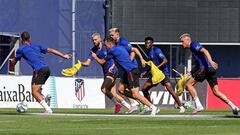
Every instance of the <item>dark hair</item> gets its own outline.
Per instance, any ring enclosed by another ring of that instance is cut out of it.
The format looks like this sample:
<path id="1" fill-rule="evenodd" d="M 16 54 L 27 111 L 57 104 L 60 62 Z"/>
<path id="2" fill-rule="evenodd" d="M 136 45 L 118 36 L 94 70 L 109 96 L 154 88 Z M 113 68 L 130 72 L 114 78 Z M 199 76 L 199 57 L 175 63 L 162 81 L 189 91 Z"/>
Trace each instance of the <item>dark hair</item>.
<path id="1" fill-rule="evenodd" d="M 145 39 L 145 43 L 148 39 L 149 40 L 153 42 L 154 42 L 154 39 L 151 37 L 146 37 Z"/>
<path id="2" fill-rule="evenodd" d="M 105 37 L 104 41 L 109 42 L 114 44 L 115 42 L 115 40 L 111 37 Z"/>
<path id="3" fill-rule="evenodd" d="M 29 41 L 30 40 L 30 36 L 29 32 L 25 32 L 27 31 L 23 32 L 22 31 L 21 38 L 21 39 L 25 41 Z"/>

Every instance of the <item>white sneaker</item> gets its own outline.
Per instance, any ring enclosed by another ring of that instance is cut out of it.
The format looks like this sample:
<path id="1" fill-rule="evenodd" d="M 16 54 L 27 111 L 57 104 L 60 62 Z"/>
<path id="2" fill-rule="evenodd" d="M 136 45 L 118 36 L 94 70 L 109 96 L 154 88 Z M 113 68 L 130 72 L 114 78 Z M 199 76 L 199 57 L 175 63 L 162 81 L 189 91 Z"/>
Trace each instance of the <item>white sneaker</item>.
<path id="1" fill-rule="evenodd" d="M 182 106 L 180 106 L 179 109 L 180 109 L 179 113 L 185 113 L 186 109 Z"/>
<path id="2" fill-rule="evenodd" d="M 137 109 L 138 111 L 138 106 L 132 106 L 131 108 L 126 111 L 125 110 L 125 114 L 130 114 L 136 111 Z"/>
<path id="3" fill-rule="evenodd" d="M 139 106 L 141 104 L 135 100 L 134 100 L 132 104 L 130 105 L 133 106 Z"/>
<path id="4" fill-rule="evenodd" d="M 152 109 L 151 114 L 153 116 L 157 114 L 160 110 L 158 107 L 154 106 L 150 109 Z"/>
<path id="5" fill-rule="evenodd" d="M 203 106 L 199 106 L 201 107 L 197 107 L 193 109 L 192 114 L 198 114 L 196 113 L 200 112 L 204 110 Z"/>
<path id="6" fill-rule="evenodd" d="M 49 115 L 50 115 L 54 112 L 51 110 L 46 110 L 44 113 L 44 114 Z"/>
<path id="7" fill-rule="evenodd" d="M 151 111 L 150 107 L 146 107 L 148 106 L 144 107 L 144 109 L 138 114 L 142 115 L 146 113 L 150 113 L 152 110 Z"/>
<path id="8" fill-rule="evenodd" d="M 232 111 L 234 115 L 238 115 L 240 111 L 240 109 L 237 107 L 235 107 Z"/>
<path id="9" fill-rule="evenodd" d="M 48 106 L 50 106 L 51 98 L 52 98 L 50 94 L 46 94 L 48 95 L 44 98 L 46 99 L 44 99 Z"/>

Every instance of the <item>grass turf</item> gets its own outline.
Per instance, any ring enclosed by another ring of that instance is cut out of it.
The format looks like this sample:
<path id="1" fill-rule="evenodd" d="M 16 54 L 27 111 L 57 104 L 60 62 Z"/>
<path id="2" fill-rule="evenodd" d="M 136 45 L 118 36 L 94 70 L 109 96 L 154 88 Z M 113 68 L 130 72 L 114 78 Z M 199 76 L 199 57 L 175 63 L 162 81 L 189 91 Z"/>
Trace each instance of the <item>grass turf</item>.
<path id="1" fill-rule="evenodd" d="M 240 135 L 240 118 L 221 117 L 217 118 L 170 118 L 148 117 L 117 117 L 79 116 L 60 116 L 48 115 L 44 116 L 36 115 L 23 115 L 16 113 L 15 109 L 0 109 L 0 135 L 21 135 L 33 134 L 40 135 L 78 135 L 121 135 L 125 134 L 130 135 L 175 135 L 193 135 Z M 112 114 L 113 109 L 55 109 L 54 112 L 56 113 L 79 114 Z M 208 110 L 199 114 L 203 115 L 231 115 L 231 111 L 221 110 Z M 165 114 L 177 114 L 178 110 L 166 110 L 162 109 L 158 115 Z M 42 112 L 42 109 L 29 109 L 28 112 L 33 113 L 38 112 Z M 187 115 L 191 115 L 190 110 L 188 110 Z M 119 113 L 124 115 L 122 111 Z"/>

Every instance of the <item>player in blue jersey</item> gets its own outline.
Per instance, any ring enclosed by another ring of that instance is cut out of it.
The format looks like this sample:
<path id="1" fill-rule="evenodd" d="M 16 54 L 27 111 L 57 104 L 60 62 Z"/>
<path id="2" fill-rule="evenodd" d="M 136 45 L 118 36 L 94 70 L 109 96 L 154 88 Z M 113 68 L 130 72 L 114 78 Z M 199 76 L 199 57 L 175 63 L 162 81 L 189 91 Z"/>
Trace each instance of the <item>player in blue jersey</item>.
<path id="1" fill-rule="evenodd" d="M 131 98 L 137 99 L 138 100 L 142 103 L 146 105 L 152 109 L 151 115 L 155 115 L 158 111 L 157 107 L 155 106 L 144 97 L 145 96 L 140 95 L 139 90 L 139 76 L 138 78 L 139 72 L 137 66 L 133 63 L 129 56 L 129 53 L 124 48 L 120 46 L 116 46 L 115 43 L 114 39 L 110 37 L 105 39 L 105 45 L 108 50 L 108 52 L 106 60 L 109 59 L 114 59 L 115 62 L 118 66 L 119 67 L 123 69 L 123 74 L 121 77 L 122 82 L 125 87 L 128 88 L 129 91 L 125 90 L 126 93 L 124 94 Z M 140 52 L 136 52 L 136 53 L 140 58 L 143 65 L 145 64 L 145 62 L 139 53 Z"/>
<path id="2" fill-rule="evenodd" d="M 42 88 L 42 84 L 43 86 L 50 75 L 50 70 L 48 66 L 48 65 L 45 64 L 43 57 L 41 54 L 45 54 L 49 52 L 61 57 L 65 59 L 70 59 L 72 55 L 64 54 L 54 49 L 50 48 L 40 45 L 34 44 L 30 42 L 30 34 L 27 32 L 23 32 L 21 35 L 21 44 L 22 44 L 16 52 L 16 57 L 10 60 L 12 62 L 10 63 L 14 65 L 22 58 L 24 58 L 27 62 L 33 69 L 32 86 L 32 94 L 35 99 L 40 103 L 45 110 L 45 113 L 50 114 L 52 113 L 52 110 L 48 105 L 45 100 L 45 97 L 41 94 Z"/>
<path id="3" fill-rule="evenodd" d="M 135 54 L 133 50 L 132 52 L 132 48 L 134 48 L 132 46 L 126 38 L 120 36 L 120 30 L 117 28 L 111 28 L 109 31 L 110 36 L 115 40 L 116 45 L 124 47 L 128 52 L 130 55 L 130 57 L 133 62 L 133 63 L 137 65 L 137 62 L 135 58 Z"/>
<path id="4" fill-rule="evenodd" d="M 109 32 L 110 36 L 114 39 L 116 45 L 119 46 L 124 47 L 127 51 L 128 52 L 133 63 L 134 64 L 137 66 L 138 66 L 137 62 L 135 58 L 135 54 L 137 54 L 134 52 L 138 51 L 137 48 L 132 47 L 132 46 L 128 41 L 128 40 L 123 37 L 120 36 L 120 30 L 117 28 L 111 28 L 110 30 L 109 28 Z M 125 86 L 123 84 L 122 80 L 120 80 L 119 87 L 118 86 L 118 91 L 122 94 L 124 94 L 125 90 Z M 137 101 L 133 100 L 130 98 L 128 98 L 129 102 L 130 102 L 132 107 L 135 107 L 135 110 L 137 110 L 139 103 Z M 119 71 L 120 70 L 119 76 L 123 75 L 122 74 L 122 71 L 120 67 Z M 127 113 L 128 113 L 129 110 L 124 111 Z"/>
<path id="5" fill-rule="evenodd" d="M 185 109 L 179 99 L 178 95 L 175 93 L 169 78 L 169 70 L 167 65 L 168 61 L 164 54 L 163 53 L 160 48 L 153 46 L 153 43 L 154 41 L 152 37 L 146 37 L 145 40 L 145 46 L 147 50 L 147 57 L 148 61 L 153 61 L 154 64 L 163 72 L 165 76 L 164 80 L 160 82 L 169 92 L 171 94 L 178 105 L 180 109 L 180 113 L 184 113 L 185 111 Z M 151 101 L 149 91 L 152 87 L 156 86 L 160 83 L 156 84 L 153 84 L 152 81 L 152 77 L 150 77 L 144 84 L 142 90 L 145 97 L 150 101 Z M 146 106 L 140 114 L 143 114 L 149 111 L 149 108 L 147 107 Z M 141 76 L 142 77 L 151 70 L 149 68 L 148 70 L 142 73 Z"/>
<path id="6" fill-rule="evenodd" d="M 101 37 L 99 33 L 95 33 L 92 35 L 92 39 L 94 46 L 91 50 L 87 59 L 85 62 L 82 62 L 82 66 L 89 66 L 92 60 L 96 60 L 101 66 L 104 74 L 104 81 L 101 87 L 101 91 L 111 100 L 112 100 L 115 105 L 115 109 L 114 112 L 117 113 L 119 112 L 122 107 L 122 105 L 126 107 L 127 109 L 132 110 L 131 107 L 122 97 L 117 94 L 116 89 L 116 85 L 115 81 L 118 74 L 118 70 L 117 67 L 116 67 L 113 59 L 108 59 L 110 60 L 105 61 L 105 57 L 107 56 L 107 50 L 103 44 L 102 45 Z"/>
<path id="7" fill-rule="evenodd" d="M 208 50 L 202 46 L 199 42 L 192 42 L 190 35 L 186 33 L 180 36 L 180 40 L 182 43 L 183 48 L 189 48 L 191 51 L 194 58 L 196 62 L 196 66 L 191 72 L 191 77 L 186 84 L 186 88 L 194 99 L 196 106 L 196 107 L 193 111 L 194 114 L 205 109 L 203 107 L 199 100 L 197 93 L 194 87 L 194 86 L 197 82 L 201 82 L 206 79 L 208 82 L 211 88 L 214 95 L 230 106 L 233 112 L 233 114 L 238 114 L 239 110 L 239 108 L 235 105 L 221 92 L 219 90 L 216 74 L 216 71 L 218 67 L 218 64 L 213 61 L 211 56 Z"/>
<path id="8" fill-rule="evenodd" d="M 135 54 L 136 54 L 135 52 L 136 48 L 132 47 L 132 46 L 126 38 L 120 36 L 120 32 L 118 28 L 111 28 L 109 31 L 110 36 L 115 40 L 115 44 L 118 46 L 121 46 L 125 48 L 129 54 L 131 59 L 133 63 L 137 65 L 137 62 L 135 58 Z"/>

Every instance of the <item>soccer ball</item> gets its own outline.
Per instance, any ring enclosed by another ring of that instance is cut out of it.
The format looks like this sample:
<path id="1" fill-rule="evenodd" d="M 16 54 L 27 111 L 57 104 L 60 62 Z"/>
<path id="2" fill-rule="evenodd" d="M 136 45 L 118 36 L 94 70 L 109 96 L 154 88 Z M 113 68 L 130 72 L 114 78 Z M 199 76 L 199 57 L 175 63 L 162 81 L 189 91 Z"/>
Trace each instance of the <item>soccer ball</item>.
<path id="1" fill-rule="evenodd" d="M 26 112 L 28 108 L 27 103 L 23 102 L 19 103 L 18 103 L 16 107 L 16 111 L 20 113 L 22 113 Z"/>
<path id="2" fill-rule="evenodd" d="M 184 106 L 187 110 L 187 108 L 191 108 L 192 106 L 191 102 L 189 101 L 188 101 L 184 103 Z"/>

